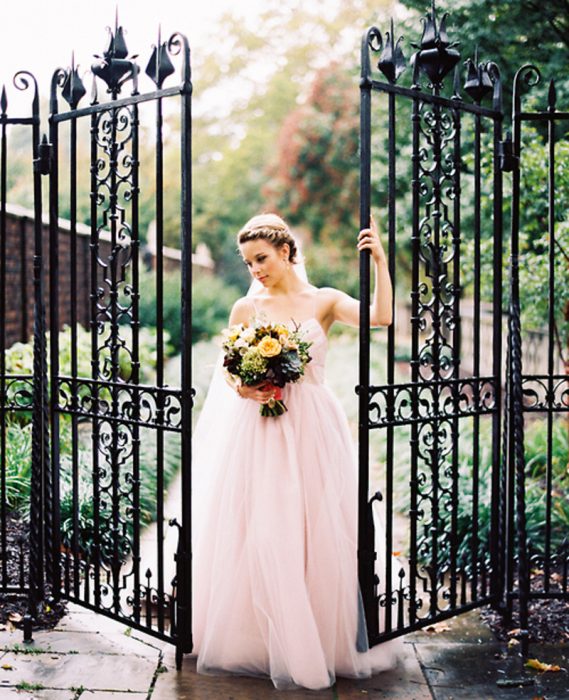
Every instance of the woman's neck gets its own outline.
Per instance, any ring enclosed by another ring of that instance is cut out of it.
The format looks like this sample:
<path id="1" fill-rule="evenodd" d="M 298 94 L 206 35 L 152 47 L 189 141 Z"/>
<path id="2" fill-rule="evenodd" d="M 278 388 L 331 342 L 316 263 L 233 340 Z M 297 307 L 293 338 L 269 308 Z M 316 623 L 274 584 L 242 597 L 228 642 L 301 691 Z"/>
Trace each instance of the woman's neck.
<path id="1" fill-rule="evenodd" d="M 310 287 L 298 277 L 295 272 L 291 272 L 283 277 L 280 281 L 271 288 L 266 290 L 267 295 L 270 297 L 283 297 L 292 296 Z"/>

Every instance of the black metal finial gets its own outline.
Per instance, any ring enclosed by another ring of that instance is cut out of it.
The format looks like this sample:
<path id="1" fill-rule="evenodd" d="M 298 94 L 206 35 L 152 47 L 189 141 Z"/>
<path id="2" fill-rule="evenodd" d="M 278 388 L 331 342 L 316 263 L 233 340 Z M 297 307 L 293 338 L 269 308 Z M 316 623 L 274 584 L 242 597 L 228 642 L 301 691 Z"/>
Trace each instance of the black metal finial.
<path id="1" fill-rule="evenodd" d="M 426 19 L 422 19 L 423 25 L 423 34 L 419 45 L 412 45 L 419 50 L 412 56 L 411 63 L 416 62 L 419 67 L 428 77 L 433 86 L 440 86 L 445 77 L 454 67 L 460 59 L 460 54 L 455 48 L 459 42 L 450 42 L 448 36 L 446 28 L 446 21 L 448 13 L 444 14 L 437 28 L 435 0 L 432 0 L 431 12 L 426 15 Z"/>
<path id="2" fill-rule="evenodd" d="M 391 31 L 386 33 L 386 41 L 378 62 L 378 68 L 386 77 L 389 82 L 395 83 L 406 67 L 406 60 L 401 47 L 403 37 L 399 37 L 395 43 L 394 34 L 394 26 L 392 18 L 391 23 Z"/>
<path id="3" fill-rule="evenodd" d="M 120 91 L 122 84 L 131 77 L 135 77 L 139 70 L 139 68 L 134 61 L 137 56 L 128 57 L 128 51 L 125 40 L 123 27 L 118 25 L 118 10 L 117 13 L 114 33 L 109 27 L 109 42 L 106 50 L 104 51 L 103 56 L 95 55 L 95 58 L 102 59 L 92 65 L 92 70 L 95 75 L 99 77 L 107 84 L 109 92 L 116 94 Z"/>
<path id="4" fill-rule="evenodd" d="M 157 46 L 153 46 L 153 51 L 145 71 L 148 76 L 152 79 L 160 90 L 164 81 L 168 76 L 175 72 L 174 66 L 170 60 L 167 43 L 161 41 L 161 29 L 159 25 Z"/>
<path id="5" fill-rule="evenodd" d="M 493 83 L 488 68 L 488 63 L 478 62 L 478 47 L 476 47 L 474 60 L 468 58 L 465 63 L 467 73 L 464 85 L 464 89 L 472 98 L 477 103 L 481 103 L 484 98 L 493 91 Z"/>
<path id="6" fill-rule="evenodd" d="M 3 85 L 2 88 L 0 99 L 0 109 L 2 114 L 5 115 L 7 112 L 7 95 L 5 85 Z"/>
<path id="7" fill-rule="evenodd" d="M 67 72 L 63 85 L 62 92 L 63 97 L 72 109 L 76 109 L 77 105 L 86 93 L 85 87 L 78 73 L 78 67 L 75 66 L 74 57 L 74 53 L 72 53 L 71 67 Z"/>
<path id="8" fill-rule="evenodd" d="M 548 107 L 549 111 L 555 112 L 557 99 L 556 88 L 553 78 L 550 82 L 548 93 Z"/>

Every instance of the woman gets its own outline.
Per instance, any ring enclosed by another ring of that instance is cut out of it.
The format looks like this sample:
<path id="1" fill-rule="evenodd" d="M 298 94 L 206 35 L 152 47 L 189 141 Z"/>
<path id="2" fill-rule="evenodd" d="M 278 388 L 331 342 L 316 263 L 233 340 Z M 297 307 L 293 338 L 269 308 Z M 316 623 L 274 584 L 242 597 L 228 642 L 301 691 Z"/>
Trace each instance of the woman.
<path id="1" fill-rule="evenodd" d="M 276 419 L 259 416 L 259 403 L 271 400 L 275 390 L 263 384 L 252 387 L 234 383 L 224 399 L 210 401 L 206 412 L 223 411 L 209 426 L 209 441 L 204 430 L 197 430 L 193 462 L 196 466 L 194 522 L 194 640 L 199 672 L 268 675 L 277 688 L 304 687 L 317 690 L 334 684 L 336 675 L 361 678 L 394 665 L 393 644 L 381 645 L 368 652 L 362 622 L 356 563 L 357 480 L 355 451 L 344 412 L 323 381 L 328 329 L 336 321 L 357 327 L 360 302 L 341 291 L 330 288 L 316 289 L 295 271 L 297 245 L 286 223 L 273 213 L 253 217 L 237 235 L 239 252 L 260 289 L 235 302 L 228 323 L 248 325 L 252 318 L 262 315 L 272 322 L 298 325 L 312 344 L 303 382 L 285 386 L 282 397 L 289 411 Z M 371 326 L 391 324 L 392 290 L 385 256 L 373 218 L 370 227 L 359 232 L 357 250 L 369 250 L 375 265 L 375 290 L 370 311 Z"/>

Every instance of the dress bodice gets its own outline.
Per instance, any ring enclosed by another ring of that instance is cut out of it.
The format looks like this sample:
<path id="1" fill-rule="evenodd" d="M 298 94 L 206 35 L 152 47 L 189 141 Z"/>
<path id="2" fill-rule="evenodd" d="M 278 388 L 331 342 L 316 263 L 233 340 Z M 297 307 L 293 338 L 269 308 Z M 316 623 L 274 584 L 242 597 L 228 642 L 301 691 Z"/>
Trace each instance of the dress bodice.
<path id="1" fill-rule="evenodd" d="M 327 348 L 327 337 L 321 325 L 317 319 L 313 317 L 301 322 L 299 327 L 304 334 L 304 339 L 312 343 L 309 349 L 309 353 L 312 359 L 305 367 L 304 381 L 314 384 L 321 384 L 324 382 L 325 370 L 325 364 Z"/>

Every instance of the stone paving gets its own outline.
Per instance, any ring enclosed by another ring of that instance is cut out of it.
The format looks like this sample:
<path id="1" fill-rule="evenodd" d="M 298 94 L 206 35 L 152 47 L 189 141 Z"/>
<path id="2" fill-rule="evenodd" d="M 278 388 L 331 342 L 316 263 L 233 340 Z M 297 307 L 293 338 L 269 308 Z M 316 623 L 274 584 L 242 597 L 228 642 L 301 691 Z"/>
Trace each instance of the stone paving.
<path id="1" fill-rule="evenodd" d="M 0 700 L 186 700 L 262 700 L 276 698 L 283 700 L 351 700 L 367 698 L 409 700 L 500 700 L 504 698 L 518 700 L 569 700 L 569 674 L 566 670 L 556 673 L 539 673 L 526 669 L 515 650 L 508 651 L 505 645 L 494 640 L 489 630 L 481 624 L 476 611 L 435 627 L 434 631 L 419 632 L 405 637 L 404 656 L 399 668 L 364 681 L 339 680 L 333 688 L 322 691 L 276 691 L 268 680 L 239 677 L 212 677 L 195 674 L 195 659 L 185 658 L 182 670 L 176 672 L 172 647 L 77 606 L 70 605 L 68 614 L 54 630 L 34 632 L 34 642 L 24 645 L 21 631 L 0 631 Z M 531 653 L 542 661 L 556 664 L 569 671 L 569 646 L 543 646 L 533 646 Z"/>

